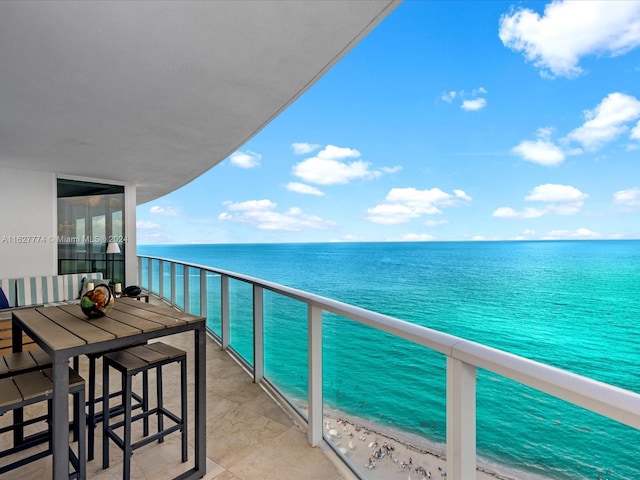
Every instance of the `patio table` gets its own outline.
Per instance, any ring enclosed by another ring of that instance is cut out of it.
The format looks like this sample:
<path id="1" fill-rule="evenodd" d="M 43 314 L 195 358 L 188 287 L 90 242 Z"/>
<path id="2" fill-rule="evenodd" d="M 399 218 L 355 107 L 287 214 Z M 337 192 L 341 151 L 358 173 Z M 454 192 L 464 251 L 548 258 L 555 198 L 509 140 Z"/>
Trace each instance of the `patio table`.
<path id="1" fill-rule="evenodd" d="M 66 305 L 15 310 L 12 315 L 13 329 L 13 351 L 22 351 L 22 332 L 26 333 L 53 359 L 53 405 L 52 410 L 53 472 L 52 479 L 57 480 L 68 479 L 69 443 L 68 426 L 69 422 L 68 403 L 68 367 L 70 358 L 81 355 L 104 352 L 157 338 L 188 331 L 194 331 L 195 430 L 195 450 L 194 467 L 178 476 L 176 480 L 196 479 L 203 477 L 206 471 L 206 386 L 205 382 L 206 356 L 205 318 L 188 314 L 166 306 L 154 305 L 123 297 L 117 300 L 109 313 L 104 317 L 88 320 L 82 312 L 79 305 Z"/>

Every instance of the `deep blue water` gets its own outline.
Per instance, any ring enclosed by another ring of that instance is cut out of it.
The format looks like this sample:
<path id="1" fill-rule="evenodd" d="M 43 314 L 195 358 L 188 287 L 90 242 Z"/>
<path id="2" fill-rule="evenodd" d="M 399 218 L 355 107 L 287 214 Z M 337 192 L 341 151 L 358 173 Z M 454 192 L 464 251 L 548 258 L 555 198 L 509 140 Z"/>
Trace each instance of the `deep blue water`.
<path id="1" fill-rule="evenodd" d="M 138 253 L 192 262 L 242 273 L 316 293 L 518 354 L 640 393 L 639 358 L 640 241 L 565 241 L 553 242 L 342 243 L 318 244 L 196 245 L 138 246 Z M 554 479 L 640 479 L 640 432 L 481 370 L 478 374 L 478 454 L 488 462 Z M 325 403 L 333 408 L 400 430 L 419 434 L 439 443 L 445 440 L 445 359 L 439 355 L 339 317 L 324 315 L 324 343 Z M 293 397 L 304 399 L 306 390 L 306 308 L 269 293 L 265 294 L 266 374 Z M 232 291 L 232 314 L 250 321 L 250 290 L 235 285 Z M 232 342 L 251 356 L 246 335 L 232 331 Z"/>

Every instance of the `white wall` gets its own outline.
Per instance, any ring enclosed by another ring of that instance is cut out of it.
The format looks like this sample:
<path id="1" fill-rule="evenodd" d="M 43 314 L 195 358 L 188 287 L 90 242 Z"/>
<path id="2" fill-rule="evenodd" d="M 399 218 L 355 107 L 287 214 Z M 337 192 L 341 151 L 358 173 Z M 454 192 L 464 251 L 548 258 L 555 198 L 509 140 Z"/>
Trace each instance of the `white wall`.
<path id="1" fill-rule="evenodd" d="M 47 275 L 57 273 L 57 254 L 56 195 L 56 181 L 54 173 L 36 172 L 16 169 L 0 168 L 0 204 L 2 205 L 0 223 L 0 277 L 5 278 L 32 275 Z"/>
<path id="2" fill-rule="evenodd" d="M 56 190 L 57 174 L 50 172 L 36 172 L 25 170 L 0 167 L 0 203 L 2 207 L 0 219 L 0 278 L 57 274 L 57 194 Z M 126 247 L 126 285 L 137 284 L 136 235 L 136 185 L 125 184 L 125 235 L 129 238 Z M 102 179 L 63 176 L 72 179 L 118 184 L 122 183 Z"/>

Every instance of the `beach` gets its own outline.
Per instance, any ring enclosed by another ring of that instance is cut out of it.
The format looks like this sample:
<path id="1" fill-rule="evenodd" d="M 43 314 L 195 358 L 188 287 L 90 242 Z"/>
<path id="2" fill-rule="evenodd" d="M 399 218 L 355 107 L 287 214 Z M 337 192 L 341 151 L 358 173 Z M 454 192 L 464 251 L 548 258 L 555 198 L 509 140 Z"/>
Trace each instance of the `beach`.
<path id="1" fill-rule="evenodd" d="M 366 422 L 335 415 L 325 416 L 324 427 L 325 437 L 329 439 L 334 446 L 342 452 L 351 464 L 361 472 L 365 473 L 368 480 L 392 480 L 441 479 L 447 477 L 446 461 L 444 453 L 444 446 L 428 445 L 417 446 L 406 439 L 401 439 L 393 432 L 382 432 L 370 424 L 363 426 Z M 476 480 L 516 480 L 516 477 L 506 475 L 491 471 L 483 467 L 478 467 L 476 476 Z"/>

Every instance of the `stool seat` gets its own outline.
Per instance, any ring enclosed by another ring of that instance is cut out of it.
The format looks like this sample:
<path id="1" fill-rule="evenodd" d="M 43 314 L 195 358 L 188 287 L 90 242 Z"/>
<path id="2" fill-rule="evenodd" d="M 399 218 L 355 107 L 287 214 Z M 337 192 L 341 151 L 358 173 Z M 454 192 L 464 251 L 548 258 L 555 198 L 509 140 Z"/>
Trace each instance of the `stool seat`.
<path id="1" fill-rule="evenodd" d="M 130 462 L 133 451 L 154 441 L 163 442 L 164 437 L 176 431 L 182 431 L 182 462 L 187 462 L 187 417 L 186 352 L 161 342 L 156 342 L 132 347 L 108 353 L 103 356 L 103 412 L 109 412 L 103 416 L 103 468 L 109 468 L 109 440 L 113 441 L 123 452 L 123 480 L 129 480 L 131 467 Z M 165 408 L 163 400 L 162 367 L 175 362 L 181 366 L 181 411 L 179 416 Z M 124 415 L 124 420 L 111 423 L 111 413 L 109 387 L 109 368 L 113 368 L 122 374 L 122 408 Z M 145 377 L 143 381 L 143 400 L 142 413 L 132 417 L 132 403 L 136 396 L 132 389 L 132 377 L 142 372 Z M 151 369 L 156 369 L 156 393 L 157 407 L 148 409 L 147 373 Z M 132 442 L 132 423 L 139 420 L 144 420 L 143 438 L 135 443 Z M 157 432 L 150 435 L 148 429 L 148 417 L 157 414 Z M 165 429 L 164 423 L 165 416 L 174 424 Z M 115 430 L 124 427 L 124 432 L 121 437 Z"/>
<path id="2" fill-rule="evenodd" d="M 48 354 L 41 349 L 34 349 L 29 351 L 11 353 L 5 354 L 0 357 L 0 378 L 4 378 L 12 376 L 18 373 L 22 373 L 31 371 L 40 370 L 44 368 L 51 367 L 52 363 L 51 359 Z"/>
<path id="3" fill-rule="evenodd" d="M 36 434 L 28 438 L 21 439 L 22 442 L 0 452 L 0 458 L 25 450 L 44 442 L 49 444 L 47 449 L 6 465 L 0 464 L 0 474 L 16 469 L 29 463 L 52 454 L 50 429 L 53 392 L 53 377 L 52 368 L 19 373 L 10 377 L 0 378 L 0 415 L 15 410 L 44 401 L 48 401 L 48 411 L 46 416 L 23 421 L 22 419 L 9 426 L 0 429 L 0 433 L 22 431 L 25 426 L 46 420 L 48 425 L 46 435 Z M 69 368 L 69 393 L 74 396 L 74 432 L 78 440 L 77 456 L 70 448 L 70 460 L 75 470 L 68 478 L 84 480 L 86 476 L 85 457 L 85 444 L 86 438 L 84 427 L 86 420 L 84 408 L 85 398 L 85 381 L 73 370 Z"/>

